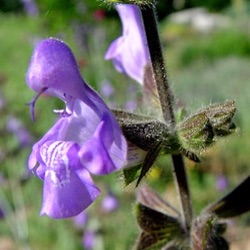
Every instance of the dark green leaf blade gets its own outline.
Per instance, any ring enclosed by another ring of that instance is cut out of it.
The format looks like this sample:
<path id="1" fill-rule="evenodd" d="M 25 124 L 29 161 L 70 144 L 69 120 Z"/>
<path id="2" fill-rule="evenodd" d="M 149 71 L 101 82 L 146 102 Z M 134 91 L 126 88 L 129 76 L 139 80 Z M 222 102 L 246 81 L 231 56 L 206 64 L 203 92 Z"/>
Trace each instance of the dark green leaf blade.
<path id="1" fill-rule="evenodd" d="M 245 180 L 227 195 L 220 200 L 206 209 L 207 211 L 215 214 L 220 218 L 229 218 L 241 215 L 242 214 L 250 211 L 250 198 L 249 194 L 250 186 L 250 176 L 248 176 Z"/>
<path id="2" fill-rule="evenodd" d="M 169 243 L 178 239 L 178 237 L 182 237 L 182 233 L 183 234 L 179 220 L 175 217 L 156 211 L 140 203 L 138 203 L 136 207 L 136 214 L 137 220 L 139 225 L 143 231 L 137 243 L 137 249 L 159 249 L 163 246 L 167 245 Z"/>
<path id="3" fill-rule="evenodd" d="M 127 186 L 135 180 L 137 179 L 140 174 L 141 168 L 142 168 L 142 164 L 138 164 L 138 165 L 131 167 L 127 168 L 126 167 L 123 171 L 125 186 Z"/>
<path id="4" fill-rule="evenodd" d="M 174 246 L 174 241 L 173 243 L 167 239 L 167 241 L 164 237 L 164 235 L 150 234 L 143 232 L 142 232 L 137 242 L 136 247 L 137 250 L 157 250 L 162 249 L 163 246 L 164 248 L 164 250 L 177 250 L 180 249 Z"/>
<path id="5" fill-rule="evenodd" d="M 162 142 L 160 141 L 156 141 L 149 151 L 147 152 L 146 156 L 142 165 L 141 171 L 137 181 L 136 186 L 138 186 L 142 179 L 147 173 L 153 165 L 155 161 L 161 150 L 162 146 Z"/>
<path id="6" fill-rule="evenodd" d="M 139 202 L 136 206 L 136 215 L 137 221 L 142 230 L 146 232 L 151 233 L 164 234 L 166 238 L 170 237 L 170 238 L 179 234 L 180 236 L 182 229 L 181 231 L 181 226 L 179 220 L 175 217 L 165 214 L 162 213 L 152 209 L 140 203 Z"/>

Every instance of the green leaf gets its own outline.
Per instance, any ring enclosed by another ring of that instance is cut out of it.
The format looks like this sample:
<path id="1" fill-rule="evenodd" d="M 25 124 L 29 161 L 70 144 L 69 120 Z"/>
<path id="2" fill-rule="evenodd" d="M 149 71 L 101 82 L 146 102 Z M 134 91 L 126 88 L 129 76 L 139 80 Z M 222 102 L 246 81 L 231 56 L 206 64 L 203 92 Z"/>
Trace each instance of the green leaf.
<path id="1" fill-rule="evenodd" d="M 142 165 L 143 164 L 140 164 L 129 168 L 125 168 L 123 171 L 124 178 L 125 184 L 126 186 L 133 182 L 133 181 L 137 179 L 140 174 L 141 169 Z"/>
<path id="2" fill-rule="evenodd" d="M 146 156 L 142 165 L 141 171 L 137 181 L 136 186 L 138 186 L 142 179 L 147 173 L 153 165 L 162 148 L 162 143 L 160 140 L 159 142 L 155 142 L 147 153 Z"/>
<path id="3" fill-rule="evenodd" d="M 149 233 L 153 233 L 169 235 L 173 236 L 176 233 L 180 233 L 181 231 L 181 226 L 179 220 L 175 217 L 171 216 L 167 214 L 164 214 L 148 207 L 140 203 L 138 203 L 136 207 L 136 213 L 137 221 L 142 230 Z"/>

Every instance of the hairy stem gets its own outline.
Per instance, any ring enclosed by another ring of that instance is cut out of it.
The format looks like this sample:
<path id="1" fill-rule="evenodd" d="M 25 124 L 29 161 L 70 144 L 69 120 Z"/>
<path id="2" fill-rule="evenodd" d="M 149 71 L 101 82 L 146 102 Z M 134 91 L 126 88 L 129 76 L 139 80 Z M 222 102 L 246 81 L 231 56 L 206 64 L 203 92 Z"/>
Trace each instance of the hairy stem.
<path id="1" fill-rule="evenodd" d="M 149 5 L 150 6 L 144 6 L 141 10 L 144 27 L 150 55 L 152 66 L 153 73 L 153 77 L 157 87 L 158 92 L 162 110 L 164 120 L 170 122 L 174 127 L 175 120 L 172 103 L 173 103 L 173 97 L 168 80 L 167 74 L 166 73 L 164 59 L 162 53 L 161 45 L 158 32 L 157 26 L 157 22 L 153 6 Z"/>
<path id="2" fill-rule="evenodd" d="M 159 35 L 157 27 L 157 22 L 155 13 L 154 6 L 150 5 L 141 8 L 142 18 L 144 25 L 145 32 L 152 66 L 153 76 L 157 89 L 161 105 L 163 118 L 166 122 L 171 124 L 172 128 L 176 127 L 175 126 L 175 118 L 173 108 L 173 97 L 168 80 L 161 45 Z M 180 200 L 183 223 L 184 227 L 189 230 L 191 224 L 192 216 L 192 207 L 190 194 L 188 184 L 184 163 L 183 159 L 181 155 L 172 155 L 173 169 L 174 176 L 176 181 L 177 190 L 179 194 Z"/>

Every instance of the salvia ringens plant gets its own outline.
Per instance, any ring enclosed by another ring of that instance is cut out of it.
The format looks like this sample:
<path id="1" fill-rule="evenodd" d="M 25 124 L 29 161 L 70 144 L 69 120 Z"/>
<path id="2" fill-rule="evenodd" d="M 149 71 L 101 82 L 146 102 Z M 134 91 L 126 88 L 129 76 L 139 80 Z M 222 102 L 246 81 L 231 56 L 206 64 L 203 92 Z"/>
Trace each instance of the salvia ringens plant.
<path id="1" fill-rule="evenodd" d="M 212 104 L 200 110 L 194 114 L 180 122 L 172 129 L 168 124 L 153 117 L 130 113 L 125 111 L 113 110 L 113 111 L 124 134 L 127 140 L 141 149 L 146 151 L 147 153 L 142 166 L 141 172 L 138 179 L 137 186 L 141 180 L 152 166 L 159 154 L 182 154 L 194 162 L 199 162 L 200 160 L 197 154 L 199 154 L 214 143 L 219 138 L 232 134 L 235 130 L 235 124 L 231 121 L 236 111 L 235 102 L 233 101 L 226 101 L 221 103 Z"/>
<path id="2" fill-rule="evenodd" d="M 173 110 L 174 97 L 168 85 L 162 54 L 159 45 L 153 4 L 153 0 L 112 0 L 103 2 L 125 4 L 116 6 L 123 23 L 123 36 L 112 43 L 104 58 L 112 59 L 117 70 L 131 77 L 142 85 L 145 103 L 156 109 L 148 116 L 116 110 L 111 111 L 95 91 L 82 79 L 75 59 L 69 47 L 60 40 L 51 38 L 41 41 L 35 49 L 26 77 L 28 86 L 37 93 L 35 97 L 31 102 L 31 114 L 34 119 L 34 106 L 39 96 L 44 93 L 57 97 L 65 102 L 65 109 L 56 111 L 59 116 L 57 121 L 54 125 L 33 147 L 28 163 L 29 169 L 44 181 L 44 191 L 41 215 L 45 214 L 53 218 L 66 218 L 74 216 L 86 209 L 99 195 L 100 191 L 93 181 L 91 175 L 104 175 L 121 169 L 133 177 L 125 178 L 128 184 L 138 177 L 137 186 L 153 165 L 159 155 L 166 154 L 171 154 L 175 179 L 181 202 L 180 211 L 174 207 L 148 188 L 144 186 L 139 189 L 135 213 L 141 232 L 136 244 L 136 249 L 183 249 L 206 250 L 210 249 L 227 250 L 229 246 L 223 235 L 226 229 L 223 219 L 237 216 L 250 210 L 250 205 L 247 192 L 250 186 L 249 176 L 237 187 L 230 193 L 220 200 L 204 209 L 198 217 L 193 218 L 192 203 L 190 198 L 182 155 L 195 162 L 200 162 L 199 154 L 221 138 L 233 133 L 236 127 L 232 120 L 236 110 L 234 101 L 228 101 L 212 104 L 199 110 L 176 124 Z M 133 159 L 135 167 L 125 169 Z M 155 116 L 159 110 L 162 112 L 160 117 Z M 131 39 L 137 40 L 137 46 L 133 43 Z M 129 51 L 129 58 L 134 60 L 127 60 Z M 146 43 L 143 38 L 148 38 Z M 144 36 L 143 26 L 146 32 Z M 135 59 L 133 52 L 137 55 Z M 138 47 L 140 52 L 138 57 Z"/>

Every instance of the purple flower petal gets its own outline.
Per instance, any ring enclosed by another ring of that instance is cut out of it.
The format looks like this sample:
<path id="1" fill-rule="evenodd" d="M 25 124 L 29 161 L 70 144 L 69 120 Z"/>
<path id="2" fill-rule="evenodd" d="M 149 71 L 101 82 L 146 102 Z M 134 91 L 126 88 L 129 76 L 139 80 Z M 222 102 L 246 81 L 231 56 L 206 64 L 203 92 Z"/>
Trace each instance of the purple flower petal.
<path id="1" fill-rule="evenodd" d="M 41 41 L 36 47 L 31 60 L 29 68 L 26 75 L 26 80 L 30 88 L 39 93 L 43 89 L 47 89 L 46 93 L 56 96 L 64 100 L 65 99 L 64 92 L 71 96 L 75 96 L 78 91 L 83 91 L 85 83 L 81 77 L 76 61 L 71 51 L 67 45 L 61 41 L 56 39 L 49 38 Z"/>
<path id="2" fill-rule="evenodd" d="M 66 218 L 78 215 L 81 212 L 85 209 L 99 196 L 100 190 L 93 184 L 91 185 L 83 179 L 81 179 L 78 174 L 72 171 L 69 181 L 65 185 L 57 186 L 54 182 L 53 177 L 50 173 L 46 174 L 44 182 L 44 186 L 43 203 L 41 210 L 40 215 L 47 215 L 53 218 Z"/>
<path id="3" fill-rule="evenodd" d="M 96 199 L 100 192 L 98 188 L 93 183 L 89 174 L 83 169 L 81 164 L 76 156 L 80 147 L 76 144 L 71 142 L 59 142 L 47 142 L 41 147 L 40 152 L 43 162 L 47 167 L 44 177 L 44 184 L 43 205 L 41 211 L 41 215 L 46 214 L 53 218 L 64 218 L 74 216 L 78 214 L 92 203 Z"/>
<path id="4" fill-rule="evenodd" d="M 141 84 L 143 83 L 144 68 L 150 61 L 142 22 L 139 7 L 135 5 L 131 5 L 127 4 L 125 5 L 118 4 L 116 7 L 122 22 L 123 30 L 123 35 L 115 40 L 110 46 L 108 50 L 105 55 L 105 60 L 113 60 L 114 66 L 116 70 L 120 72 L 129 76 Z"/>
<path id="5" fill-rule="evenodd" d="M 37 165 L 37 161 L 41 162 L 39 151 L 42 145 L 48 141 L 73 141 L 77 143 L 81 146 L 82 145 L 79 155 L 84 167 L 88 168 L 91 173 L 98 174 L 106 174 L 121 168 L 126 164 L 127 150 L 127 145 L 118 125 L 114 120 L 113 116 L 110 115 L 110 112 L 107 112 L 103 115 L 102 120 L 94 113 L 95 112 L 82 102 L 76 101 L 76 105 L 74 113 L 70 116 L 60 118 L 57 122 L 45 135 L 40 141 L 33 146 L 32 152 L 29 158 L 29 168 L 34 169 Z M 41 166 L 37 171 L 41 172 L 41 168 L 45 171 L 46 167 Z M 40 178 L 43 174 L 39 174 Z"/>
<path id="6" fill-rule="evenodd" d="M 91 173 L 96 174 L 107 174 L 119 169 L 124 162 L 123 156 L 124 152 L 122 152 L 123 149 L 116 143 L 115 138 L 115 134 L 110 133 L 113 126 L 112 121 L 108 115 L 104 116 L 102 121 L 97 128 L 91 139 L 86 142 L 81 149 L 79 153 L 80 158 L 82 163 Z"/>
<path id="7" fill-rule="evenodd" d="M 4 219 L 5 215 L 5 213 L 2 207 L 2 204 L 0 204 L 0 219 Z"/>

